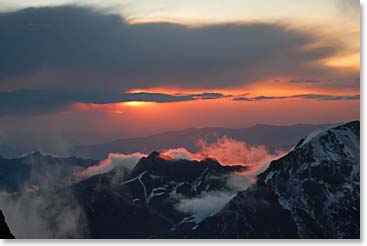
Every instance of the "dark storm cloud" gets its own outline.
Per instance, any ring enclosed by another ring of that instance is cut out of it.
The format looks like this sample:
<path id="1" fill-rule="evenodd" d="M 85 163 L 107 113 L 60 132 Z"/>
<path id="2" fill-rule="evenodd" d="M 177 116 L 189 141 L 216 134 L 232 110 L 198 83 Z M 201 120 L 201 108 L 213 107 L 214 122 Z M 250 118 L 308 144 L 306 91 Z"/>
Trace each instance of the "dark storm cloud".
<path id="1" fill-rule="evenodd" d="M 358 100 L 360 99 L 360 95 L 338 95 L 318 94 L 298 94 L 300 95 L 284 96 L 267 96 L 247 97 L 237 97 L 233 98 L 233 100 L 238 101 L 262 101 L 266 100 L 283 99 L 290 99 L 294 98 L 303 99 L 326 100 Z"/>
<path id="2" fill-rule="evenodd" d="M 88 88 L 104 88 L 121 90 L 159 86 L 171 86 L 205 88 L 237 86 L 268 76 L 280 75 L 287 73 L 298 75 L 307 74 L 311 71 L 316 75 L 325 72 L 324 68 L 308 65 L 313 61 L 334 54 L 339 47 L 322 47 L 305 50 L 303 47 L 314 42 L 316 38 L 308 34 L 291 30 L 281 25 L 258 23 L 213 25 L 194 28 L 186 27 L 181 25 L 164 23 L 129 25 L 120 16 L 98 12 L 87 8 L 65 6 L 59 7 L 30 8 L 10 13 L 0 13 L 0 85 L 2 89 L 30 88 L 34 85 L 38 88 L 63 87 Z M 42 74 L 34 78 L 37 73 Z"/>
<path id="3" fill-rule="evenodd" d="M 77 102 L 84 103 L 105 104 L 112 103 L 134 101 L 144 101 L 161 103 L 189 101 L 196 100 L 207 100 L 228 97 L 220 93 L 210 93 L 178 95 L 174 95 L 158 93 L 147 93 L 143 92 L 135 93 L 117 93 L 106 91 L 89 91 L 91 90 L 80 91 L 60 89 L 45 89 L 43 90 L 19 90 L 7 92 L 0 92 L 0 116 L 7 115 L 34 115 L 52 113 L 68 110 L 67 109 Z"/>

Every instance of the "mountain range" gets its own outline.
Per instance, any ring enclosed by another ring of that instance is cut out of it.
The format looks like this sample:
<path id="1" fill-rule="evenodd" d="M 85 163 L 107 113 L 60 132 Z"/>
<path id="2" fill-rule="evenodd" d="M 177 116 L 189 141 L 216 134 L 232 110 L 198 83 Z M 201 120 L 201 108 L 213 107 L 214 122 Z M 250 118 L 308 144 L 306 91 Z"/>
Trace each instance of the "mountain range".
<path id="1" fill-rule="evenodd" d="M 116 166 L 113 170 L 97 174 L 79 181 L 64 179 L 73 171 L 84 170 L 94 166 L 100 162 L 75 157 L 63 158 L 37 153 L 14 160 L 0 159 L 0 167 L 10 166 L 10 160 L 20 166 L 35 162 L 44 163 L 48 166 L 75 167 L 57 175 L 53 175 L 54 179 L 64 181 L 47 195 L 45 201 L 59 201 L 56 206 L 48 204 L 40 210 L 43 224 L 58 231 L 62 228 L 67 232 L 63 234 L 52 232 L 39 237 L 76 238 L 239 238 L 243 239 L 270 238 L 360 238 L 360 124 L 357 120 L 349 123 L 325 126 L 305 135 L 298 140 L 288 154 L 272 162 L 266 170 L 255 176 L 247 176 L 245 172 L 252 168 L 247 164 L 226 166 L 211 158 L 207 158 L 200 161 L 180 159 L 173 159 L 156 151 L 142 158 L 130 169 L 125 166 Z M 10 196 L 20 196 L 22 187 L 35 184 L 32 177 L 12 190 L 13 182 L 6 182 L 2 186 L 15 193 Z M 25 190 L 32 193 L 32 199 L 44 195 L 43 187 L 39 179 L 35 179 L 40 189 Z M 16 222 L 11 220 L 7 221 L 15 236 L 21 238 L 25 236 L 16 233 L 21 229 L 15 227 Z M 73 214 L 64 209 L 60 209 L 60 204 L 71 207 Z M 11 205 L 2 211 L 6 214 L 11 212 Z M 71 225 L 67 228 L 77 228 L 72 231 L 64 229 L 64 224 Z M 50 189 L 48 184 L 44 189 Z"/>
<path id="2" fill-rule="evenodd" d="M 124 153 L 126 154 L 136 152 L 150 153 L 154 151 L 162 151 L 166 149 L 183 147 L 189 151 L 194 152 L 198 151 L 198 140 L 202 140 L 210 144 L 215 142 L 216 140 L 225 136 L 240 141 L 244 141 L 251 145 L 264 145 L 272 151 L 280 149 L 287 150 L 293 146 L 300 138 L 317 129 L 327 126 L 328 125 L 322 125 L 302 124 L 283 126 L 258 124 L 252 127 L 235 129 L 225 128 L 193 128 L 180 131 L 173 131 L 161 133 L 145 137 L 120 139 L 107 143 L 94 145 L 80 146 L 75 146 L 66 154 L 95 159 L 105 159 L 109 153 Z"/>

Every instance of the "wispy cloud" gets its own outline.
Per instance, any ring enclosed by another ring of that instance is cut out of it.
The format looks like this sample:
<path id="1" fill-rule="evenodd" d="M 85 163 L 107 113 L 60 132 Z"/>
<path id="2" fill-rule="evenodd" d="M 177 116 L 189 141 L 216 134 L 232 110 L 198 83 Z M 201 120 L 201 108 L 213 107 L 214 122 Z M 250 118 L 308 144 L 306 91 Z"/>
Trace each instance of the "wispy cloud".
<path id="1" fill-rule="evenodd" d="M 358 100 L 360 99 L 360 95 L 336 95 L 318 94 L 303 94 L 299 95 L 291 96 L 294 98 L 302 98 L 309 99 L 326 100 Z"/>
<path id="2" fill-rule="evenodd" d="M 338 95 L 318 94 L 297 94 L 299 95 L 285 96 L 267 96 L 247 97 L 234 97 L 233 100 L 238 101 L 261 101 L 279 99 L 304 99 L 325 100 L 358 100 L 360 99 L 360 95 Z"/>

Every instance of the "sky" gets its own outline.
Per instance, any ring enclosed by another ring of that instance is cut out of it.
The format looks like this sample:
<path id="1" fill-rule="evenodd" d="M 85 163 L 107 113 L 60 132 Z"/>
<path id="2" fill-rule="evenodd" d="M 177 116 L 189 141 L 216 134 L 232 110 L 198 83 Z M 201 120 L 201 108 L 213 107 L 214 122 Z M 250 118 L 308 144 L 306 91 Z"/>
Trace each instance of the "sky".
<path id="1" fill-rule="evenodd" d="M 216 126 L 233 128 L 246 127 L 259 123 L 285 125 L 300 123 L 330 123 L 359 119 L 360 87 L 360 22 L 359 1 L 353 0 L 271 0 L 226 0 L 145 0 L 107 1 L 25 0 L 19 1 L 1 0 L 0 5 L 0 142 L 24 140 L 24 136 L 39 141 L 54 139 L 63 144 L 81 144 L 107 141 L 115 138 L 141 136 L 164 131 L 198 127 L 209 127 Z"/>

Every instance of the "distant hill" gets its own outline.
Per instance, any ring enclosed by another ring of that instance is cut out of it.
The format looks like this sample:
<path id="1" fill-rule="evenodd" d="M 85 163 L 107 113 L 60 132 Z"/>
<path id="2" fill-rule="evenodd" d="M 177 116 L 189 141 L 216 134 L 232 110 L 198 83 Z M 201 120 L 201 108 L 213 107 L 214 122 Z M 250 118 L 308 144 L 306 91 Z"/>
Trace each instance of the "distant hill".
<path id="1" fill-rule="evenodd" d="M 10 159 L 4 158 L 0 156 L 0 190 L 5 190 L 9 192 L 16 192 L 21 190 L 25 184 L 30 184 L 38 185 L 43 182 L 44 177 L 50 177 L 55 180 L 57 180 L 66 182 L 72 177 L 72 174 L 76 168 L 84 168 L 95 165 L 99 162 L 98 160 L 82 159 L 83 158 L 71 157 L 66 158 L 42 154 L 38 152 L 34 152 L 18 158 Z"/>
<path id="2" fill-rule="evenodd" d="M 279 149 L 288 149 L 295 145 L 300 138 L 317 129 L 327 126 L 328 125 L 296 124 L 298 125 L 281 126 L 257 124 L 257 125 L 247 128 L 234 129 L 224 128 L 193 128 L 180 131 L 174 131 L 166 132 L 145 137 L 119 139 L 108 143 L 95 145 L 81 146 L 76 146 L 72 148 L 70 152 L 65 154 L 86 158 L 103 159 L 111 152 L 126 153 L 139 152 L 150 153 L 154 151 L 161 151 L 165 149 L 183 147 L 190 151 L 197 151 L 197 143 L 198 139 L 202 139 L 209 143 L 213 143 L 219 138 L 226 136 L 237 140 L 244 141 L 251 145 L 264 145 L 272 151 Z"/>

